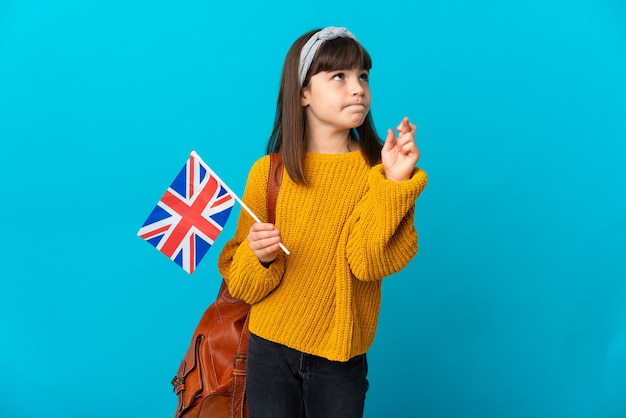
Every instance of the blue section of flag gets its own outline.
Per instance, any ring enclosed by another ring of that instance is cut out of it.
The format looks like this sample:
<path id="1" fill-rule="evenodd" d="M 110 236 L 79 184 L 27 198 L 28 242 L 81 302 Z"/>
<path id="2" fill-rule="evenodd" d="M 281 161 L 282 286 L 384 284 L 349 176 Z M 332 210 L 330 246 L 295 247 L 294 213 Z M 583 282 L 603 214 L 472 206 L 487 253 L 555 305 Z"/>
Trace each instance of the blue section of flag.
<path id="1" fill-rule="evenodd" d="M 199 168 L 199 176 L 200 176 L 199 180 L 201 183 L 204 179 L 207 173 L 207 170 L 201 165 Z"/>
<path id="2" fill-rule="evenodd" d="M 183 250 L 179 251 L 173 260 L 173 261 L 181 267 L 185 267 L 183 265 Z"/>
<path id="3" fill-rule="evenodd" d="M 228 219 L 232 209 L 232 207 L 229 208 L 224 210 L 220 212 L 214 213 L 216 214 L 211 215 L 211 220 L 212 218 L 215 222 L 223 227 L 226 223 Z"/>
<path id="4" fill-rule="evenodd" d="M 210 248 L 228 220 L 235 200 L 226 187 L 194 152 L 191 156 L 139 230 L 138 235 L 167 256 L 186 271 L 191 274 Z"/>
<path id="5" fill-rule="evenodd" d="M 157 205 L 153 210 L 146 220 L 142 226 L 145 226 L 149 224 L 163 220 L 171 216 L 171 214 L 164 209 Z"/>
<path id="6" fill-rule="evenodd" d="M 150 239 L 146 239 L 146 241 L 156 248 L 163 237 L 162 233 L 161 235 L 158 235 L 153 238 Z"/>
<path id="7" fill-rule="evenodd" d="M 206 254 L 210 248 L 211 244 L 204 240 L 196 236 L 196 264 L 199 264 L 202 259 Z"/>
<path id="8" fill-rule="evenodd" d="M 187 167 L 189 163 L 187 163 L 175 178 L 170 187 L 172 189 L 182 196 L 187 197 Z"/>

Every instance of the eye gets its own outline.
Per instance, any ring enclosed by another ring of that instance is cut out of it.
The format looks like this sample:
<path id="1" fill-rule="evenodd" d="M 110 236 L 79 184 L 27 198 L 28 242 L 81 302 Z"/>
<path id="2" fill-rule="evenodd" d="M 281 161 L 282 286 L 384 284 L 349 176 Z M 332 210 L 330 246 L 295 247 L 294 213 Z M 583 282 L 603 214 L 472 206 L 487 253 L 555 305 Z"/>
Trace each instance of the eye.
<path id="1" fill-rule="evenodd" d="M 369 81 L 369 73 L 367 72 L 364 72 L 359 75 L 360 80 L 367 82 Z"/>
<path id="2" fill-rule="evenodd" d="M 345 77 L 344 73 L 340 72 L 333 75 L 333 80 L 344 80 L 345 78 Z"/>

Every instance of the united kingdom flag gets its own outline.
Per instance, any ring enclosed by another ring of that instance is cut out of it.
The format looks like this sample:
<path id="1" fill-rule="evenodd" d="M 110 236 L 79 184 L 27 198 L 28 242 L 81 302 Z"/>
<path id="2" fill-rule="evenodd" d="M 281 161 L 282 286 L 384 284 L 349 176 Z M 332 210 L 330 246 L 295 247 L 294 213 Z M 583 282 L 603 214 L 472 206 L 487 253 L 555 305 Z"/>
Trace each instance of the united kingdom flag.
<path id="1" fill-rule="evenodd" d="M 139 230 L 138 235 L 163 253 L 190 274 L 192 274 L 223 228 L 227 221 L 234 204 L 233 193 L 193 150 L 191 156 Z"/>

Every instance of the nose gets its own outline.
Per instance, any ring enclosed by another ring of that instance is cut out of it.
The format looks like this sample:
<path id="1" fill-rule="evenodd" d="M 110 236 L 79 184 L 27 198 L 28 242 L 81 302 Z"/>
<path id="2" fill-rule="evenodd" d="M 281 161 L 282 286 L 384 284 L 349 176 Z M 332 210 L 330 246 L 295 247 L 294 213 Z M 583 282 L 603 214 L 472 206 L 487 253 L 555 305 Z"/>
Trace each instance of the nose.
<path id="1" fill-rule="evenodd" d="M 359 96 L 364 94 L 365 90 L 359 77 L 356 77 L 352 82 L 350 86 L 351 90 L 351 94 Z"/>

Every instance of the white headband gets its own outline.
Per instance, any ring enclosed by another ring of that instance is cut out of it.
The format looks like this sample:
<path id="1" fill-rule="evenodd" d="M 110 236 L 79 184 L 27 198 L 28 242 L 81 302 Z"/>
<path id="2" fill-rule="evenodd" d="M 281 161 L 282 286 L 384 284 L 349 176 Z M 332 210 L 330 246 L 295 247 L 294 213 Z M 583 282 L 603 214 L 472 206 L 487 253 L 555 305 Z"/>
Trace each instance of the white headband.
<path id="1" fill-rule="evenodd" d="M 355 36 L 344 27 L 334 27 L 327 27 L 317 32 L 309 39 L 301 50 L 299 62 L 299 73 L 300 85 L 303 85 L 306 75 L 310 68 L 314 56 L 318 49 L 325 41 L 340 38 L 350 38 L 356 40 Z"/>

